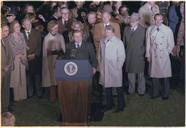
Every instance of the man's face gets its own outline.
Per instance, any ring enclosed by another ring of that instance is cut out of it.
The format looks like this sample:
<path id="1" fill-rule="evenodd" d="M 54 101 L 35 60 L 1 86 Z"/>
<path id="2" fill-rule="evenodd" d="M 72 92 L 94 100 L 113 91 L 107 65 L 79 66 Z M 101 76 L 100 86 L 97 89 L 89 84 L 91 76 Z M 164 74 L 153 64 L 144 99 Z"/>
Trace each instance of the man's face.
<path id="1" fill-rule="evenodd" d="M 106 12 L 102 14 L 102 21 L 107 24 L 108 23 L 109 23 L 111 16 L 107 13 Z"/>
<path id="2" fill-rule="evenodd" d="M 3 26 L 2 30 L 1 34 L 2 32 L 2 38 L 4 38 L 8 36 L 9 32 L 9 27 L 7 26 Z"/>
<path id="3" fill-rule="evenodd" d="M 81 8 L 83 6 L 84 2 L 82 1 L 77 1 L 75 2 L 77 7 L 77 8 Z"/>
<path id="4" fill-rule="evenodd" d="M 96 22 L 96 14 L 94 13 L 92 13 L 88 15 L 88 23 L 91 24 L 95 24 Z"/>
<path id="5" fill-rule="evenodd" d="M 62 18 L 66 21 L 68 21 L 69 17 L 69 10 L 67 9 L 62 9 L 61 12 Z"/>
<path id="6" fill-rule="evenodd" d="M 163 23 L 163 17 L 160 15 L 159 15 L 155 17 L 155 23 L 158 27 L 159 26 Z"/>
<path id="7" fill-rule="evenodd" d="M 130 26 L 133 27 L 134 27 L 139 24 L 139 20 L 132 18 L 130 20 Z"/>
<path id="8" fill-rule="evenodd" d="M 54 34 L 58 33 L 58 25 L 57 24 L 51 29 L 51 33 Z"/>
<path id="9" fill-rule="evenodd" d="M 16 18 L 15 15 L 9 15 L 11 16 L 7 16 L 8 23 L 12 23 L 15 19 Z"/>
<path id="10" fill-rule="evenodd" d="M 110 39 L 114 34 L 111 30 L 105 30 L 105 34 L 106 38 Z"/>
<path id="11" fill-rule="evenodd" d="M 30 29 L 31 31 L 32 25 L 30 20 L 29 20 L 25 20 L 23 23 L 23 28 L 29 31 Z"/>
<path id="12" fill-rule="evenodd" d="M 78 43 L 82 42 L 82 33 L 80 32 L 75 33 L 73 34 L 74 40 L 77 44 Z"/>
<path id="13" fill-rule="evenodd" d="M 19 23 L 16 23 L 13 28 L 14 28 L 14 32 L 19 33 L 20 32 L 20 28 L 21 28 Z"/>
<path id="14" fill-rule="evenodd" d="M 123 7 L 120 12 L 120 13 L 122 16 L 126 16 L 128 13 L 128 9 L 125 7 Z"/>
<path id="15" fill-rule="evenodd" d="M 33 6 L 28 6 L 26 10 L 27 13 L 34 13 L 34 9 Z"/>

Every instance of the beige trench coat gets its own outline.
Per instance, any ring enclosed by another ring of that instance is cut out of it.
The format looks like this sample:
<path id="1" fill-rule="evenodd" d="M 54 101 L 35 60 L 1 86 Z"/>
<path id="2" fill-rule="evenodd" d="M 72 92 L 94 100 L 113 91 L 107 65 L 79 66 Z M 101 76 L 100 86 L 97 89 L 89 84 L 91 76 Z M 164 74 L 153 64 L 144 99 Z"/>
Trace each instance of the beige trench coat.
<path id="1" fill-rule="evenodd" d="M 15 42 L 15 40 L 12 34 L 8 37 L 13 51 L 14 59 L 13 65 L 13 69 L 11 73 L 10 83 L 10 87 L 13 88 L 14 96 L 14 100 L 17 101 L 22 100 L 27 98 L 26 78 L 26 74 L 27 58 L 26 51 L 29 49 L 26 44 L 24 37 L 22 33 L 20 33 L 20 38 L 22 39 L 18 42 Z"/>
<path id="2" fill-rule="evenodd" d="M 103 39 L 100 43 L 100 53 L 98 57 L 99 66 L 100 72 L 100 78 L 99 83 L 105 87 L 105 88 L 112 87 L 121 87 L 122 85 L 122 67 L 125 60 L 125 51 L 123 42 L 118 38 L 114 36 L 107 42 L 106 39 Z M 108 43 L 105 43 L 106 42 Z"/>
<path id="3" fill-rule="evenodd" d="M 169 54 L 171 53 L 174 46 L 174 39 L 173 34 L 170 28 L 169 27 L 162 24 L 159 28 L 159 31 L 158 31 L 156 26 L 154 25 L 150 26 L 147 31 L 146 36 L 146 57 L 150 58 L 149 69 L 150 77 L 155 78 L 165 78 L 170 77 L 172 76 L 171 65 Z"/>

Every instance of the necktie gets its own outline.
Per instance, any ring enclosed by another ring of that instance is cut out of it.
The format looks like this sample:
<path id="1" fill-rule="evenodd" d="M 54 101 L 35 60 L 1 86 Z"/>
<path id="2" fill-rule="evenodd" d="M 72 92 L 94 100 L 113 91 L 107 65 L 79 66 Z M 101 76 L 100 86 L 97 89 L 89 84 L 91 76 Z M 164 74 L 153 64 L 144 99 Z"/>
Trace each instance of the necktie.
<path id="1" fill-rule="evenodd" d="M 30 32 L 27 31 L 27 38 L 29 41 L 30 36 Z"/>
<path id="2" fill-rule="evenodd" d="M 158 33 L 160 29 L 159 28 L 158 26 L 157 29 Z"/>
<path id="3" fill-rule="evenodd" d="M 76 47 L 77 48 L 81 47 L 80 46 L 77 42 Z"/>

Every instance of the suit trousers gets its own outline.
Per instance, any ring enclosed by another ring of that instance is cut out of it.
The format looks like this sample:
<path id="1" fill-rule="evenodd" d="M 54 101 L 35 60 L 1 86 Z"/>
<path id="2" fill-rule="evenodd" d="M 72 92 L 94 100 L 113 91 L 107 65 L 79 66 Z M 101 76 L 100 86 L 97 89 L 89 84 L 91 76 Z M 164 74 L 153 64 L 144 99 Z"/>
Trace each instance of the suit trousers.
<path id="1" fill-rule="evenodd" d="M 28 71 L 27 72 L 27 91 L 28 97 L 32 97 L 34 94 L 35 93 L 39 98 L 42 94 L 41 81 L 41 76 L 38 74 L 33 74 L 32 72 Z"/>
<path id="2" fill-rule="evenodd" d="M 138 89 L 137 89 L 139 94 L 144 94 L 145 92 L 145 80 L 144 73 L 128 73 L 129 88 L 128 91 L 130 94 L 134 93 L 135 91 L 136 75 L 137 77 Z"/>
<path id="3" fill-rule="evenodd" d="M 170 88 L 169 78 L 152 78 L 152 83 L 153 87 L 152 92 L 152 97 L 156 97 L 160 95 L 160 93 L 163 98 L 165 97 L 168 97 L 169 96 Z M 161 84 L 162 81 L 162 86 Z"/>
<path id="4" fill-rule="evenodd" d="M 8 75 L 2 77 L 1 82 L 1 99 L 2 103 L 1 101 L 2 105 L 1 110 L 3 112 L 8 112 L 8 110 L 10 103 L 9 97 L 10 93 L 10 74 L 6 74 Z"/>
<path id="5" fill-rule="evenodd" d="M 117 109 L 122 110 L 124 109 L 125 105 L 125 101 L 123 88 L 121 87 L 116 87 L 117 97 L 117 106 L 118 104 Z M 106 98 L 106 105 L 108 108 L 112 108 L 113 106 L 113 100 L 112 91 L 112 87 L 108 87 L 110 88 L 105 88 Z"/>

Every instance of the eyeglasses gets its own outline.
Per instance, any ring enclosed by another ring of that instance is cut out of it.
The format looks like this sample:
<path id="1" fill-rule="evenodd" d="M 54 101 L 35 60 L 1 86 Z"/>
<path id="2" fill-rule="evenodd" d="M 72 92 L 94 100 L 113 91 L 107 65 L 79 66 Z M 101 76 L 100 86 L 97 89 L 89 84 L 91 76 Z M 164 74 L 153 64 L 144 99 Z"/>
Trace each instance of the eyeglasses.
<path id="1" fill-rule="evenodd" d="M 61 13 L 65 15 L 70 14 L 68 13 Z"/>
<path id="2" fill-rule="evenodd" d="M 5 17 L 9 17 L 14 15 L 8 15 Z"/>

